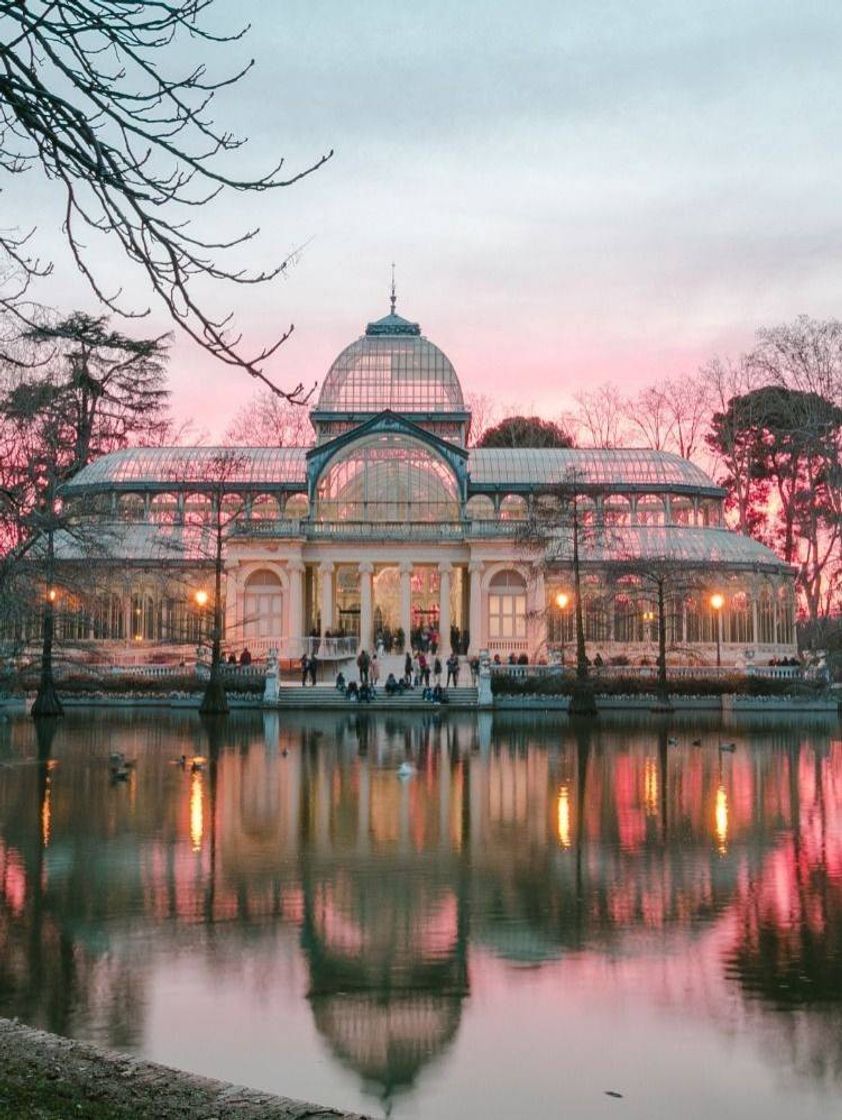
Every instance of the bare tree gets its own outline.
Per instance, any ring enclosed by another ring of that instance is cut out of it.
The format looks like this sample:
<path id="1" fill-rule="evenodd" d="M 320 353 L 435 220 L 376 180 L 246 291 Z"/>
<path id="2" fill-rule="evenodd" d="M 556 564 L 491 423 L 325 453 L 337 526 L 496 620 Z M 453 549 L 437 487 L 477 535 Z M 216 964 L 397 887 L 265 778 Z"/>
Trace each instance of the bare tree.
<path id="1" fill-rule="evenodd" d="M 738 433 L 726 424 L 720 436 L 715 437 L 713 432 L 708 433 L 706 441 L 718 464 L 726 473 L 723 481 L 730 491 L 732 508 L 736 511 L 739 531 L 745 535 L 751 535 L 751 512 L 753 487 L 752 464 L 752 451 L 739 438 Z M 701 369 L 701 375 L 710 383 L 714 411 L 711 423 L 715 425 L 717 416 L 725 416 L 733 399 L 751 392 L 758 384 L 757 372 L 748 356 L 743 355 L 736 361 L 715 357 Z"/>
<path id="2" fill-rule="evenodd" d="M 625 415 L 628 431 L 633 438 L 641 438 L 645 446 L 661 451 L 670 451 L 690 460 L 701 450 L 701 438 L 711 411 L 711 396 L 707 380 L 700 375 L 680 378 L 666 378 L 647 386 L 625 402 Z"/>
<path id="3" fill-rule="evenodd" d="M 314 443 L 314 432 L 307 410 L 268 390 L 264 389 L 257 392 L 236 414 L 225 432 L 224 441 L 228 446 L 243 446 L 309 447 Z"/>
<path id="4" fill-rule="evenodd" d="M 471 412 L 471 420 L 469 438 L 470 447 L 479 445 L 483 437 L 488 430 L 498 424 L 502 418 L 500 406 L 496 399 L 487 394 L 474 392 L 466 394 L 465 403 L 467 410 Z"/>
<path id="5" fill-rule="evenodd" d="M 121 292 L 108 292 L 94 270 L 88 240 L 100 232 L 115 238 L 175 322 L 200 345 L 223 362 L 243 369 L 280 395 L 300 401 L 307 395 L 302 384 L 282 392 L 260 369 L 289 335 L 289 330 L 258 354 L 246 354 L 229 315 L 212 315 L 195 294 L 195 280 L 212 279 L 251 285 L 269 280 L 288 269 L 291 257 L 265 271 L 251 272 L 230 261 L 226 252 L 255 240 L 256 227 L 226 239 L 196 229 L 193 218 L 224 191 L 253 194 L 289 186 L 321 166 L 332 152 L 300 171 L 284 176 L 281 162 L 264 174 L 249 178 L 229 169 L 245 141 L 216 126 L 209 112 L 217 93 L 238 83 L 252 66 L 214 78 L 203 61 L 180 73 L 170 70 L 185 39 L 224 47 L 240 39 L 247 29 L 223 36 L 211 30 L 209 16 L 214 0 L 157 0 L 154 4 L 119 0 L 0 0 L 0 170 L 10 176 L 39 171 L 63 192 L 64 232 L 75 262 L 102 303 L 112 311 L 127 314 L 146 313 L 122 305 Z M 19 315 L 27 316 L 20 302 L 30 279 L 50 270 L 30 251 L 31 232 L 0 234 L 0 244 L 23 277 L 0 301 Z"/>
<path id="6" fill-rule="evenodd" d="M 591 390 L 585 390 L 574 395 L 578 407 L 573 416 L 577 445 L 610 448 L 628 446 L 629 436 L 624 397 L 614 383 L 606 382 Z"/>
<path id="7" fill-rule="evenodd" d="M 596 705 L 589 670 L 585 639 L 582 567 L 584 550 L 594 548 L 605 536 L 606 528 L 594 518 L 594 487 L 588 485 L 587 474 L 572 469 L 559 483 L 535 491 L 529 505 L 526 519 L 519 527 L 516 541 L 538 571 L 550 574 L 568 566 L 573 577 L 576 662 L 576 681 L 570 707 L 571 714 L 589 716 L 596 715 Z"/>

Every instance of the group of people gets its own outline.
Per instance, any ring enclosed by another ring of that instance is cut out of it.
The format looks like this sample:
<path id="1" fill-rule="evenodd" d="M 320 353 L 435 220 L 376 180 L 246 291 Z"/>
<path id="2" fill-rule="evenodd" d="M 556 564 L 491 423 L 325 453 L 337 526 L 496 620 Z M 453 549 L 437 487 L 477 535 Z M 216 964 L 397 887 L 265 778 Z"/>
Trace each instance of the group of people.
<path id="1" fill-rule="evenodd" d="M 249 647 L 244 647 L 238 658 L 235 652 L 230 652 L 227 659 L 227 663 L 231 665 L 249 666 L 252 662 L 252 655 L 248 648 Z"/>

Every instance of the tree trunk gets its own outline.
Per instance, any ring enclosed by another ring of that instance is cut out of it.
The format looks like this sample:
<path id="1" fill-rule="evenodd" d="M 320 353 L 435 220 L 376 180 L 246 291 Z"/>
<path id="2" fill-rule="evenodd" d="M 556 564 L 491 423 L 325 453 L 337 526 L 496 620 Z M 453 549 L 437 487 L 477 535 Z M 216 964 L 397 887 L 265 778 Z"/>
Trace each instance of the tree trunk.
<path id="1" fill-rule="evenodd" d="M 573 531 L 573 564 L 576 635 L 576 679 L 571 697 L 569 711 L 571 715 L 595 716 L 597 711 L 593 687 L 589 677 L 589 670 L 586 651 L 581 590 L 581 580 L 579 550 L 579 530 L 577 501 L 574 496 L 572 525 Z"/>
<path id="2" fill-rule="evenodd" d="M 666 659 L 666 614 L 664 580 L 660 578 L 657 583 L 658 603 L 658 646 L 656 694 L 657 698 L 656 709 L 661 710 L 672 710 L 669 693 Z"/>
<path id="3" fill-rule="evenodd" d="M 221 493 L 217 501 L 216 549 L 215 560 L 215 576 L 213 606 L 213 625 L 210 674 L 200 706 L 200 712 L 209 715 L 226 715 L 229 710 L 221 666 L 222 609 L 221 596 L 221 589 L 223 558 L 223 544 L 221 498 Z"/>
<path id="4" fill-rule="evenodd" d="M 54 558 L 54 543 L 52 527 L 47 534 L 47 570 L 46 589 L 43 602 L 41 668 L 39 685 L 30 715 L 34 718 L 59 716 L 63 714 L 63 707 L 56 691 L 53 668 L 54 608 L 53 594 Z"/>

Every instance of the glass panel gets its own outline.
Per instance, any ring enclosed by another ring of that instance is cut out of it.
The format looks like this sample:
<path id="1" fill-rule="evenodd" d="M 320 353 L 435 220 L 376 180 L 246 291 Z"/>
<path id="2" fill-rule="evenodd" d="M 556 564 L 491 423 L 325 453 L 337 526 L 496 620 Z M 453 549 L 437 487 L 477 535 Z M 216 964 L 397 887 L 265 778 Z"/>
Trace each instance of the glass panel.
<path id="1" fill-rule="evenodd" d="M 456 482 L 448 466 L 419 441 L 396 435 L 378 435 L 360 441 L 331 463 L 317 486 L 317 520 L 334 522 L 359 521 L 369 522 L 442 522 L 459 520 L 459 506 Z"/>

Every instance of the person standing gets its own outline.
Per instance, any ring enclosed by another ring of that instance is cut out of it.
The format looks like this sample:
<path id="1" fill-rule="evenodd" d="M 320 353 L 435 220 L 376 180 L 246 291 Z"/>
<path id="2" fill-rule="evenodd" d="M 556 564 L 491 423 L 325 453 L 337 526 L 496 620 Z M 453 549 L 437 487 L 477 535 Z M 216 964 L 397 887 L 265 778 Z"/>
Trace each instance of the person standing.
<path id="1" fill-rule="evenodd" d="M 441 685 L 442 667 L 442 663 L 440 658 L 437 654 L 435 657 L 433 671 L 435 685 L 439 686 Z"/>
<path id="2" fill-rule="evenodd" d="M 302 679 L 302 687 L 306 687 L 309 670 L 309 657 L 305 651 L 300 660 Z"/>
<path id="3" fill-rule="evenodd" d="M 410 653 L 408 650 L 405 657 L 404 672 L 404 679 L 408 687 L 412 682 L 412 658 Z"/>
<path id="4" fill-rule="evenodd" d="M 309 659 L 308 666 L 311 683 L 314 688 L 317 682 L 317 672 L 319 664 L 318 657 L 314 654 Z"/>
<path id="5" fill-rule="evenodd" d="M 370 660 L 367 652 L 363 649 L 358 656 L 357 661 L 357 665 L 360 676 L 360 683 L 364 685 L 368 685 Z"/>
<path id="6" fill-rule="evenodd" d="M 447 668 L 447 672 L 446 687 L 450 687 L 451 683 L 456 684 L 458 673 L 458 660 L 455 655 L 456 654 L 451 653 L 446 662 Z"/>
<path id="7" fill-rule="evenodd" d="M 371 660 L 369 671 L 369 677 L 371 685 L 376 687 L 379 682 L 380 666 L 377 653 L 375 653 Z"/>

